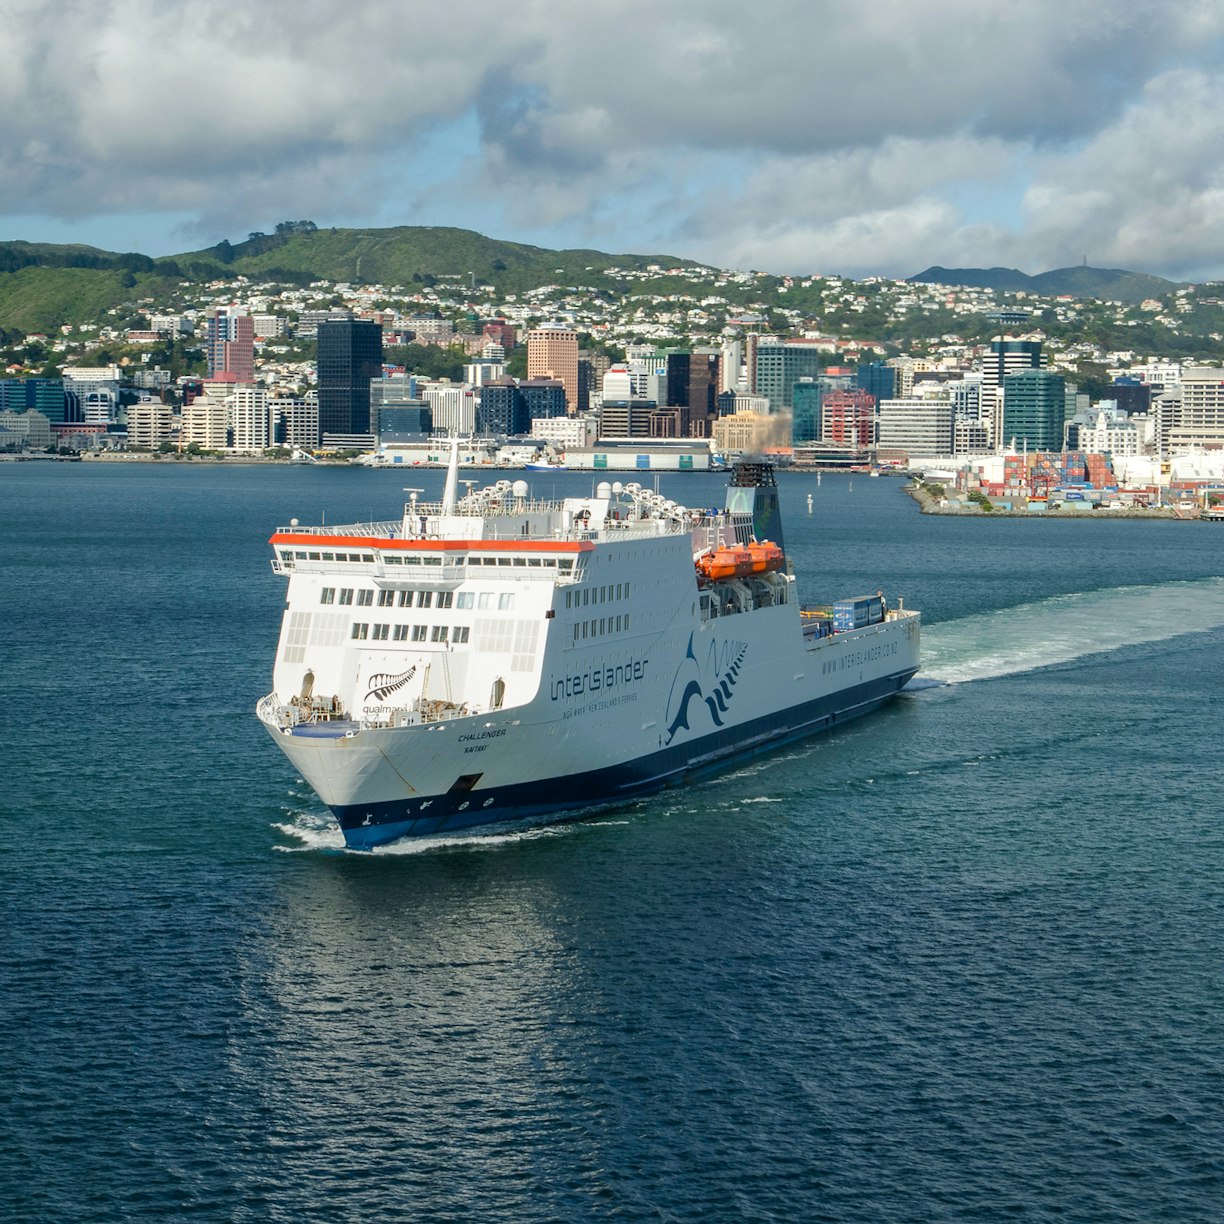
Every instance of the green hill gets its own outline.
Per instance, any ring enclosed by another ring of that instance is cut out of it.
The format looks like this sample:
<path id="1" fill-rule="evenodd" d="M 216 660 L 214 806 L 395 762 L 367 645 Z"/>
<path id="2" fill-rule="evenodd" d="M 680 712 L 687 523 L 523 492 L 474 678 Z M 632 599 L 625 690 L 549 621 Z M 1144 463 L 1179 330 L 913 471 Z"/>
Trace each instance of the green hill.
<path id="1" fill-rule="evenodd" d="M 612 285 L 603 274 L 608 267 L 643 269 L 652 264 L 670 267 L 697 265 L 665 255 L 614 255 L 592 250 L 554 250 L 492 239 L 472 231 L 447 227 L 403 227 L 384 229 L 316 229 L 310 222 L 284 223 L 272 234 L 254 234 L 242 243 L 223 242 L 211 248 L 159 259 L 133 253 L 119 254 L 86 246 L 14 242 L 0 243 L 0 328 L 46 333 L 64 323 L 99 322 L 108 310 L 147 296 L 162 296 L 177 284 L 200 283 L 236 275 L 302 285 L 318 280 L 406 287 L 474 280 L 494 285 L 500 293 L 515 293 L 544 284 Z"/>
<path id="2" fill-rule="evenodd" d="M 447 227 L 397 227 L 384 229 L 295 229 L 270 235 L 254 235 L 244 243 L 220 245 L 174 257 L 174 262 L 184 269 L 210 264 L 241 274 L 289 280 L 322 279 L 341 282 L 408 286 L 434 278 L 474 278 L 510 292 L 552 281 L 591 283 L 591 274 L 613 266 L 640 269 L 652 264 L 693 266 L 690 262 L 663 255 L 614 255 L 592 250 L 554 250 L 492 239 L 473 231 Z"/>
<path id="3" fill-rule="evenodd" d="M 136 273 L 116 268 L 90 268 L 51 266 L 25 266 L 13 272 L 0 273 L 0 329 L 19 330 L 25 334 L 54 332 L 62 323 L 106 323 L 109 310 L 131 302 L 140 297 L 157 297 L 178 283 L 155 274 Z"/>
<path id="4" fill-rule="evenodd" d="M 169 306 L 175 289 L 186 290 L 185 300 L 193 300 L 190 285 L 242 275 L 252 280 L 304 285 L 316 280 L 403 287 L 459 287 L 473 281 L 494 286 L 497 294 L 512 294 L 548 284 L 625 291 L 625 282 L 605 275 L 610 267 L 634 270 L 701 266 L 666 255 L 615 255 L 593 250 L 555 250 L 493 239 L 472 231 L 450 227 L 401 227 L 381 229 L 321 229 L 309 221 L 281 222 L 271 234 L 253 233 L 247 239 L 157 260 L 137 253 L 114 253 L 83 245 L 0 242 L 0 331 L 50 332 L 61 324 L 105 322 L 108 310 L 122 308 L 132 316 L 141 297 Z M 1116 269 L 1066 268 L 1031 277 L 1015 269 L 949 269 L 933 266 L 910 281 L 1030 292 L 1042 296 L 1068 295 L 1133 303 L 1167 294 L 1178 286 L 1172 281 Z M 691 282 L 671 288 L 665 276 L 652 283 L 653 292 L 692 292 Z M 800 304 L 798 292 L 787 303 Z"/>
<path id="5" fill-rule="evenodd" d="M 1037 293 L 1047 296 L 1067 295 L 1117 301 L 1134 304 L 1150 298 L 1158 298 L 1183 286 L 1160 277 L 1117 269 L 1098 269 L 1085 266 L 1076 266 L 1039 274 L 1032 278 L 1034 289 Z"/>
<path id="6" fill-rule="evenodd" d="M 1079 266 L 1054 270 L 1032 276 L 1012 268 L 948 268 L 933 266 L 907 280 L 913 282 L 992 289 L 997 292 L 1026 292 L 1049 297 L 1064 295 L 1133 304 L 1170 293 L 1181 285 L 1159 277 L 1117 269 L 1101 269 Z"/>

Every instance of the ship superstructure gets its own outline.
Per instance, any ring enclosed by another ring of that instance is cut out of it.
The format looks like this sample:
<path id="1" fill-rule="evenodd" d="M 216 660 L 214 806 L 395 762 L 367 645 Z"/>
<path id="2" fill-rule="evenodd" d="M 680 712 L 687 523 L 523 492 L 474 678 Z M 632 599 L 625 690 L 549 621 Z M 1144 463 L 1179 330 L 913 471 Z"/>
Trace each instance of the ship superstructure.
<path id="1" fill-rule="evenodd" d="M 763 466 L 738 469 L 722 510 L 691 510 L 635 483 L 601 483 L 590 496 L 537 501 L 524 481 L 502 481 L 459 497 L 454 453 L 443 499 L 434 505 L 411 499 L 397 520 L 337 527 L 283 527 L 272 536 L 275 572 L 288 577 L 288 594 L 270 693 L 259 702 L 258 715 L 287 756 L 335 814 L 350 846 L 368 848 L 391 840 L 612 802 L 677 784 L 771 744 L 824 729 L 876 707 L 898 691 L 918 669 L 920 615 L 871 596 L 822 608 L 800 608 L 782 542 L 771 470 Z"/>

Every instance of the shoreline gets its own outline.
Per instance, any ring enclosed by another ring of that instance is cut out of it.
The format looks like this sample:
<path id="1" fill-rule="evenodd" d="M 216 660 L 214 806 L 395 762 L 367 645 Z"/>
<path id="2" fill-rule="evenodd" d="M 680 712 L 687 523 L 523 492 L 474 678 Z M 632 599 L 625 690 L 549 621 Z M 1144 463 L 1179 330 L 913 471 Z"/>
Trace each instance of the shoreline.
<path id="1" fill-rule="evenodd" d="M 1058 510 L 1032 513 L 1026 510 L 997 508 L 986 512 L 976 504 L 940 505 L 935 498 L 914 481 L 903 486 L 903 491 L 918 503 L 921 513 L 927 515 L 992 519 L 1056 520 L 1071 521 L 1132 519 L 1136 520 L 1200 522 L 1199 512 L 1187 514 L 1171 506 L 1162 505 L 1158 508 L 1100 508 L 1089 511 L 1073 511 L 1065 513 Z"/>

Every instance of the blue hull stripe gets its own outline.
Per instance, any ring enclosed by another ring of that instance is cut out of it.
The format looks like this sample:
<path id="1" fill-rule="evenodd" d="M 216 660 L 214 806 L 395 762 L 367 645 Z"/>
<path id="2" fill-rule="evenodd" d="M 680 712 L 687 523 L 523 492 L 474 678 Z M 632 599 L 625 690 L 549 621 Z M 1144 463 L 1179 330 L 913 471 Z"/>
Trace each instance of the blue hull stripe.
<path id="1" fill-rule="evenodd" d="M 909 669 L 797 706 L 606 768 L 521 783 L 384 803 L 332 807 L 350 847 L 366 850 L 404 837 L 423 836 L 610 803 L 646 795 L 714 773 L 752 755 L 825 730 L 872 711 L 895 695 L 916 672 Z"/>

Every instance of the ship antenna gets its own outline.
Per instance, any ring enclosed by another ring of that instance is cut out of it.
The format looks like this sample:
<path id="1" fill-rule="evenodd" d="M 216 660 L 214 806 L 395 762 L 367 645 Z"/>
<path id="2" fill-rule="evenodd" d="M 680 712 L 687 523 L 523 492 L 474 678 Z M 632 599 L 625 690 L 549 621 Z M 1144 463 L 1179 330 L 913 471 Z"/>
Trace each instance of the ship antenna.
<path id="1" fill-rule="evenodd" d="M 458 436 L 452 436 L 450 440 L 451 449 L 443 497 L 442 514 L 450 515 L 455 513 L 457 495 L 459 440 Z"/>

